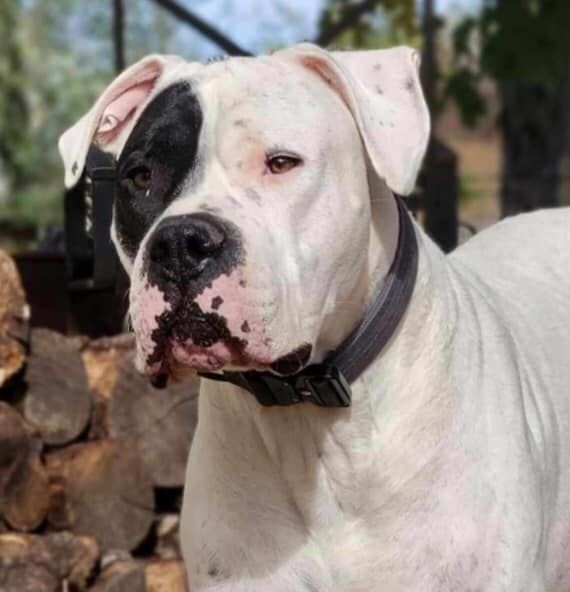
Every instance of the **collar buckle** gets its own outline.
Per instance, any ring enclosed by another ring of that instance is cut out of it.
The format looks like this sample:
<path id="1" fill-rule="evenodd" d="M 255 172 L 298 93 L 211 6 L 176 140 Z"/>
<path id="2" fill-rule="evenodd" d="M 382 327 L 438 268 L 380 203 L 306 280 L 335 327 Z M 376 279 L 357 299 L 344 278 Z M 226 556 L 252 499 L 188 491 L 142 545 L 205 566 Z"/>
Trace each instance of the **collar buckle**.
<path id="1" fill-rule="evenodd" d="M 336 366 L 325 364 L 315 364 L 308 367 L 295 376 L 296 390 L 300 395 L 303 400 L 307 400 L 319 406 L 328 407 L 348 407 L 351 403 L 351 389 L 349 384 L 341 372 Z"/>
<path id="2" fill-rule="evenodd" d="M 253 394 L 259 403 L 264 406 L 287 406 L 303 402 L 309 402 L 321 407 L 349 407 L 351 403 L 351 386 L 337 367 L 327 364 L 314 364 L 291 376 L 280 376 L 265 372 L 248 371 L 244 372 L 226 372 L 222 374 L 200 373 L 201 377 L 221 381 L 226 381 L 241 387 Z"/>
<path id="3" fill-rule="evenodd" d="M 348 407 L 351 403 L 351 390 L 350 386 L 342 374 L 335 366 L 324 364 L 314 364 L 292 376 L 279 376 L 264 372 L 250 372 L 240 373 L 244 388 L 256 396 L 259 403 L 265 406 L 284 405 L 286 406 L 303 402 L 309 402 L 322 407 Z"/>

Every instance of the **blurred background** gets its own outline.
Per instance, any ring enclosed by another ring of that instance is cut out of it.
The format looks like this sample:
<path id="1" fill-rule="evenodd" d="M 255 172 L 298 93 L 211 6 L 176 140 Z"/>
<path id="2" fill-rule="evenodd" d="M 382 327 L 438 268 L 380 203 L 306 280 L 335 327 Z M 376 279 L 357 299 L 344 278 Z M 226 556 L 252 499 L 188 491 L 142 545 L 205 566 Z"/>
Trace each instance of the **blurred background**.
<path id="1" fill-rule="evenodd" d="M 410 204 L 429 232 L 445 250 L 505 215 L 570 202 L 570 37 L 566 28 L 570 20 L 570 4 L 564 0 L 275 0 L 271 2 L 249 0 L 3 0 L 0 17 L 0 247 L 16 254 L 19 267 L 24 267 L 41 252 L 50 252 L 52 265 L 65 252 L 62 171 L 56 148 L 58 135 L 86 111 L 115 74 L 149 52 L 177 53 L 191 60 L 207 60 L 226 54 L 263 53 L 304 39 L 338 48 L 375 48 L 404 43 L 417 47 L 423 55 L 422 77 L 433 120 L 433 137 L 418 188 Z"/>
<path id="2" fill-rule="evenodd" d="M 424 52 L 424 83 L 434 121 L 434 135 L 451 153 L 457 165 L 459 220 L 479 230 L 505 214 L 568 202 L 570 194 L 569 84 L 570 70 L 570 3 L 563 0 L 272 0 L 93 0 L 3 0 L 0 12 L 0 244 L 13 252 L 31 247 L 56 233 L 63 223 L 62 170 L 55 146 L 60 133 L 84 113 L 117 71 L 150 52 L 176 53 L 193 60 L 206 60 L 227 53 L 261 53 L 305 39 L 336 47 L 377 48 L 406 42 Z"/>

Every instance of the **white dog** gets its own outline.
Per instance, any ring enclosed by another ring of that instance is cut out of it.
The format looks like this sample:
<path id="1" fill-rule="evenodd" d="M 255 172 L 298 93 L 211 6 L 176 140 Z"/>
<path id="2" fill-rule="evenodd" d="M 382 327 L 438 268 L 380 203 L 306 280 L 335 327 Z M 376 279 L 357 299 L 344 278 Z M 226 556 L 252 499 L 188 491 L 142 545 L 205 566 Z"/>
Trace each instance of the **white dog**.
<path id="1" fill-rule="evenodd" d="M 117 186 L 113 238 L 132 283 L 130 310 L 138 345 L 137 364 L 158 385 L 189 367 L 232 382 L 202 380 L 200 420 L 190 458 L 182 526 L 183 548 L 192 592 L 459 592 L 569 592 L 570 584 L 570 211 L 562 210 L 532 214 L 498 224 L 446 257 L 411 221 L 391 192 L 406 194 L 413 187 L 429 134 L 428 115 L 418 80 L 416 55 L 407 48 L 365 52 L 330 53 L 306 44 L 259 58 L 234 58 L 204 66 L 168 56 L 149 56 L 120 75 L 60 142 L 69 187 L 78 181 L 91 142 L 117 157 Z M 342 376 L 327 374 L 341 368 L 351 382 L 352 406 Z"/>

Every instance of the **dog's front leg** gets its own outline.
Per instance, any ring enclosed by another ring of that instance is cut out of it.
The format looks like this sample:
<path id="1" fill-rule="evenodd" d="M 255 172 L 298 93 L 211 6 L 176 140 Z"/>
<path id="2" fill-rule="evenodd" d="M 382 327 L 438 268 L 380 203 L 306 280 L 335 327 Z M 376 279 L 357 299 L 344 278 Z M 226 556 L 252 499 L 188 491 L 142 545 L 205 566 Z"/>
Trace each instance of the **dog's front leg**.
<path id="1" fill-rule="evenodd" d="M 301 579 L 297 579 L 296 583 L 282 581 L 281 583 L 275 582 L 275 578 L 259 580 L 247 580 L 213 584 L 204 588 L 192 588 L 193 591 L 200 592 L 299 592 L 332 592 L 334 588 L 327 584 L 323 584 L 310 576 L 306 576 Z"/>

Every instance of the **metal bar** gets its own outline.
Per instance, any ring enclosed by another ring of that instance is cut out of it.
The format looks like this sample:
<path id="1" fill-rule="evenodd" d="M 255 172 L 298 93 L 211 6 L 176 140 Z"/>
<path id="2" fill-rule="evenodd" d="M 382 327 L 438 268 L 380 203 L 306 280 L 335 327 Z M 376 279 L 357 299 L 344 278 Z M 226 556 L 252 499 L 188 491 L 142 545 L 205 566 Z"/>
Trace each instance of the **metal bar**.
<path id="1" fill-rule="evenodd" d="M 113 4 L 113 25 L 112 30 L 114 50 L 114 66 L 117 74 L 123 71 L 125 67 L 124 27 L 124 9 L 123 0 L 112 0 Z"/>
<path id="2" fill-rule="evenodd" d="M 181 21 L 189 25 L 223 49 L 230 55 L 239 56 L 251 56 L 252 54 L 238 45 L 222 33 L 180 4 L 173 0 L 152 0 L 157 4 Z"/>

